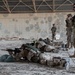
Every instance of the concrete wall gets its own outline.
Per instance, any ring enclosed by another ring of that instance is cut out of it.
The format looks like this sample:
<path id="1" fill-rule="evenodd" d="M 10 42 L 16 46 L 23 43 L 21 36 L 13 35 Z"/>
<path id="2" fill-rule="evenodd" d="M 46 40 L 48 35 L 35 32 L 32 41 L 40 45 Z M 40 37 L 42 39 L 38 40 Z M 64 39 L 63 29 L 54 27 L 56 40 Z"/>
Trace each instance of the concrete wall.
<path id="1" fill-rule="evenodd" d="M 69 14 L 69 12 L 65 12 L 61 13 L 39 13 L 35 14 L 37 13 L 32 14 L 34 13 L 28 14 L 0 14 L 0 37 L 22 37 L 28 39 L 36 38 L 35 39 L 42 37 L 43 38 L 50 37 L 51 39 L 51 28 L 53 23 L 55 23 L 57 28 L 57 33 L 59 33 L 61 37 L 60 41 L 61 40 L 65 40 L 64 41 L 66 40 L 65 34 L 66 36 L 66 30 L 65 23 L 66 15 Z M 72 14 L 74 15 L 74 13 L 71 13 Z"/>

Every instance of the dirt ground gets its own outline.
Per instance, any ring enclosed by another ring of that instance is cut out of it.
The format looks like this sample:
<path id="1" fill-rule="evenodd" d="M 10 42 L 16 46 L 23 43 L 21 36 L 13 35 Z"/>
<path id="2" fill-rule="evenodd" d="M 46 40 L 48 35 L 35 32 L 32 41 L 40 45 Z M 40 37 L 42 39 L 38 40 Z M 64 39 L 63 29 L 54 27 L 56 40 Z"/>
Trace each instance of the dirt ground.
<path id="1" fill-rule="evenodd" d="M 28 63 L 26 62 L 22 63 L 16 62 L 10 63 L 6 63 L 0 62 L 0 75 L 75 75 L 75 73 L 71 73 L 66 71 L 65 69 L 61 69 L 51 68 L 47 66 L 42 65 L 35 63 Z M 20 47 L 22 43 L 26 43 L 26 41 L 6 41 L 2 40 L 4 41 L 0 41 L 0 56 L 6 54 L 7 54 L 9 53 L 1 50 L 2 49 L 11 48 Z"/>
<path id="2" fill-rule="evenodd" d="M 0 75 L 75 75 L 75 73 L 70 73 L 65 70 L 66 69 L 60 70 L 62 69 L 51 68 L 47 66 L 42 65 L 35 63 L 21 63 L 15 62 L 17 63 L 0 63 Z"/>

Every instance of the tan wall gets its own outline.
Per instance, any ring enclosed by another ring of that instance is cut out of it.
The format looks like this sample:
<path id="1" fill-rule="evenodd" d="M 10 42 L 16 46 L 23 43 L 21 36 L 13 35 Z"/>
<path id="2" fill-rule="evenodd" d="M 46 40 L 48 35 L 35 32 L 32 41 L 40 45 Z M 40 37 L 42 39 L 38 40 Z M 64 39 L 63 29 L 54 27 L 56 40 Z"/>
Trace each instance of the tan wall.
<path id="1" fill-rule="evenodd" d="M 40 37 L 44 38 L 49 37 L 51 38 L 51 28 L 53 23 L 55 23 L 57 28 L 57 34 L 58 32 L 61 36 L 61 39 L 59 40 L 64 40 L 65 42 L 66 38 L 66 35 L 65 37 L 66 33 L 66 29 L 65 24 L 66 15 L 69 14 L 69 12 L 65 12 L 61 13 L 41 13 L 35 14 L 37 13 L 32 14 L 34 13 L 28 14 L 0 14 L 0 37 L 8 37 L 6 36 L 11 37 L 16 37 L 14 36 L 22 37 L 28 39 L 36 38 L 36 39 Z M 71 13 L 72 14 L 74 15 L 74 13 Z"/>

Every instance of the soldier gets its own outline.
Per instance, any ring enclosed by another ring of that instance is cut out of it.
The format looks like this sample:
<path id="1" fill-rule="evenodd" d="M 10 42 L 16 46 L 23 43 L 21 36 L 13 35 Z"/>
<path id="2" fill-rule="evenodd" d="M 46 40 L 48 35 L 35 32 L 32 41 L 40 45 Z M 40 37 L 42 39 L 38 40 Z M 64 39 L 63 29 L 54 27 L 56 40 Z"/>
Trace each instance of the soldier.
<path id="1" fill-rule="evenodd" d="M 75 2 L 73 5 L 73 9 L 75 12 Z"/>
<path id="2" fill-rule="evenodd" d="M 71 40 L 72 30 L 72 15 L 70 14 L 68 14 L 66 20 L 66 28 L 67 34 L 66 32 L 67 38 L 67 47 L 68 49 L 71 44 Z"/>
<path id="3" fill-rule="evenodd" d="M 75 14 L 72 19 L 73 29 L 73 45 L 75 49 Z"/>
<path id="4" fill-rule="evenodd" d="M 51 27 L 52 35 L 52 42 L 55 38 L 56 32 L 56 28 L 54 23 L 52 29 Z"/>
<path id="5" fill-rule="evenodd" d="M 50 45 L 51 42 L 49 38 L 47 38 L 43 40 L 46 44 Z"/>

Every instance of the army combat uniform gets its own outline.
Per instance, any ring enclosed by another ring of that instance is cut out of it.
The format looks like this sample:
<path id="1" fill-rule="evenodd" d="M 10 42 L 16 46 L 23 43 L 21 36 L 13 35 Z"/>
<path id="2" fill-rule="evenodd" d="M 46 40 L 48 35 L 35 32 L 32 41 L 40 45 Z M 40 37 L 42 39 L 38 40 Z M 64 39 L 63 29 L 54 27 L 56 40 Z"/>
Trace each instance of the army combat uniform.
<path id="1" fill-rule="evenodd" d="M 67 38 L 67 45 L 68 49 L 71 43 L 71 39 L 72 29 L 72 18 L 67 18 L 66 21 L 66 25 L 67 29 L 66 27 L 67 34 L 66 32 Z"/>
<path id="2" fill-rule="evenodd" d="M 56 32 L 56 27 L 52 27 L 51 29 L 52 33 L 52 40 L 56 39 L 55 38 Z"/>
<path id="3" fill-rule="evenodd" d="M 73 24 L 73 43 L 75 49 L 75 16 L 74 14 L 72 22 Z"/>

